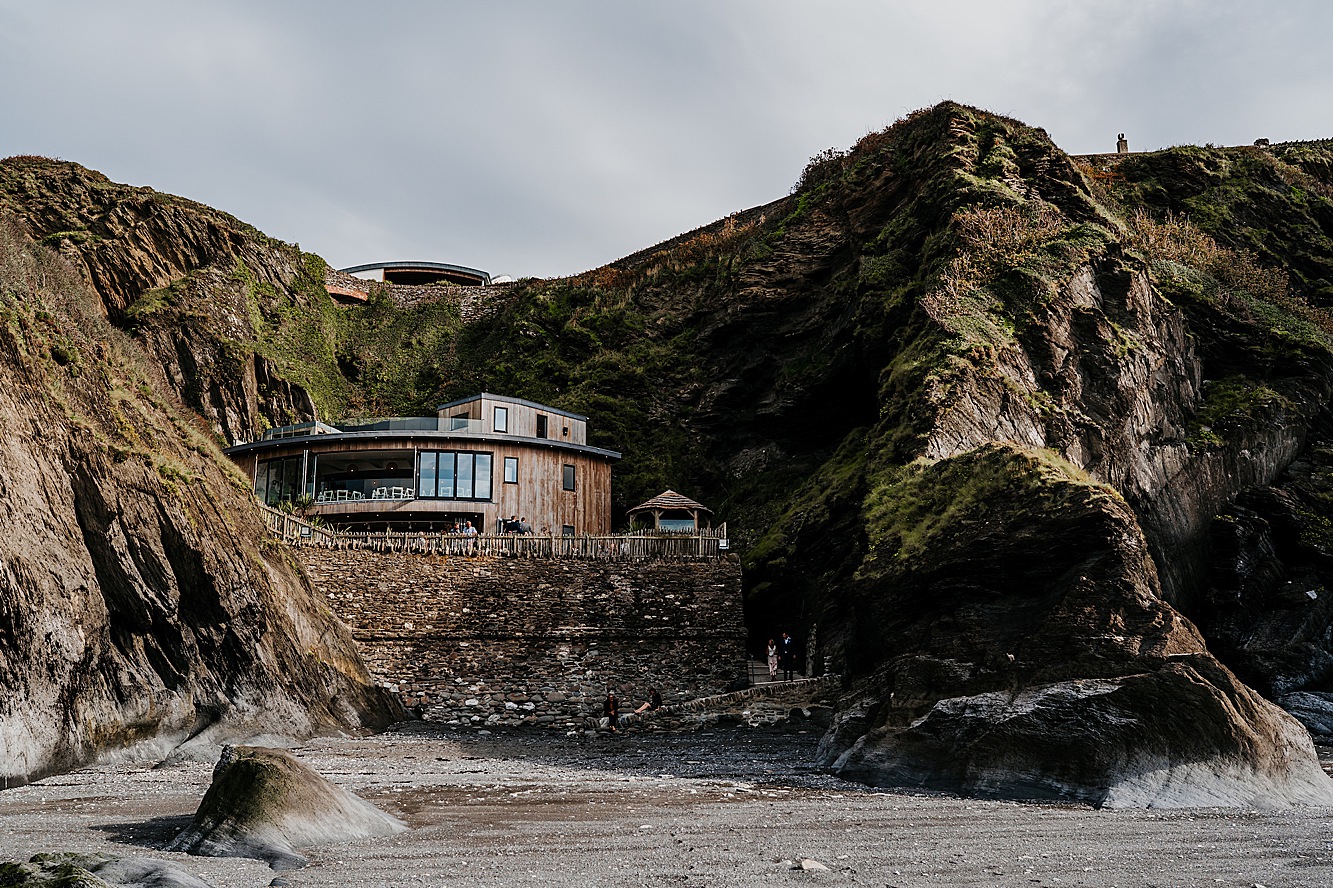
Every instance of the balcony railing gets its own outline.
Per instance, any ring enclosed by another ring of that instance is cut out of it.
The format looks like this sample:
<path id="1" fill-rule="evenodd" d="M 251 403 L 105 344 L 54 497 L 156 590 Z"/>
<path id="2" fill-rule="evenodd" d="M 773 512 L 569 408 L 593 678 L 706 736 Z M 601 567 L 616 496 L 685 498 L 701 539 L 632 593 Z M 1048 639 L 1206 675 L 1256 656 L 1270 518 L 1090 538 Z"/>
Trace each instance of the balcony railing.
<path id="1" fill-rule="evenodd" d="M 313 525 L 294 515 L 260 504 L 271 533 L 292 545 L 311 545 L 327 548 L 459 557 L 507 557 L 612 561 L 677 560 L 685 561 L 714 560 L 724 556 L 730 551 L 726 525 L 692 532 L 652 532 L 594 535 L 480 534 L 474 536 L 437 532 L 349 532 Z"/>

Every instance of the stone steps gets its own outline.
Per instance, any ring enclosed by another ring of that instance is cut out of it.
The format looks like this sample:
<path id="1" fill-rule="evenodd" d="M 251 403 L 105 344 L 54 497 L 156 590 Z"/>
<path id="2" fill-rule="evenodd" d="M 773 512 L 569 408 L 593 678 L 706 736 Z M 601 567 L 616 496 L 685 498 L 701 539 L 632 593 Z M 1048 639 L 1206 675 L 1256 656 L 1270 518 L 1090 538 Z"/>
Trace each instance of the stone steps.
<path id="1" fill-rule="evenodd" d="M 793 718 L 808 719 L 820 729 L 826 726 L 833 699 L 841 688 L 841 676 L 826 675 L 815 678 L 771 682 L 767 681 L 743 690 L 700 698 L 683 703 L 668 705 L 654 713 L 623 715 L 620 720 L 621 730 L 692 731 L 722 725 L 748 725 L 752 727 L 777 724 Z M 598 730 L 606 730 L 597 719 L 589 719 L 589 727 Z M 766 665 L 763 671 L 767 680 Z"/>

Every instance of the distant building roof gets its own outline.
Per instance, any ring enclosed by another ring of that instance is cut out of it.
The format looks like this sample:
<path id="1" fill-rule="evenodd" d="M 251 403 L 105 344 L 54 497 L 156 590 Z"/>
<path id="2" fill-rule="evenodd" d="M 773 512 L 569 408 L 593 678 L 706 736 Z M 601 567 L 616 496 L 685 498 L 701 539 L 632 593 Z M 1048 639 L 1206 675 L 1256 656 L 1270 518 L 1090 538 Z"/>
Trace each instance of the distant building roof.
<path id="1" fill-rule="evenodd" d="M 416 260 L 405 260 L 364 264 L 345 268 L 338 271 L 357 276 L 378 275 L 377 279 L 392 283 L 419 284 L 444 282 L 465 285 L 486 285 L 491 283 L 491 274 L 478 269 L 446 263 Z"/>
<path id="2" fill-rule="evenodd" d="M 712 510 L 695 501 L 669 489 L 662 493 L 629 510 L 628 515 L 633 515 L 640 512 L 664 511 L 677 510 L 713 514 Z"/>

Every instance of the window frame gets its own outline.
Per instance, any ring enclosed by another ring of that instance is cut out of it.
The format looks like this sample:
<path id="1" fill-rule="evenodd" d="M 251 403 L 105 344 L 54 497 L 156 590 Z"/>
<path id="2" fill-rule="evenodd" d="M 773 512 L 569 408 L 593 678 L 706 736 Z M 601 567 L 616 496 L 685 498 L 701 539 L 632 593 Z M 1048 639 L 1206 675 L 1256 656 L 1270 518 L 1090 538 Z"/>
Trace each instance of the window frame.
<path id="1" fill-rule="evenodd" d="M 493 407 L 493 432 L 508 434 L 508 408 L 503 406 L 497 405 Z"/>
<path id="2" fill-rule="evenodd" d="M 427 449 L 418 452 L 417 467 L 418 487 L 418 498 L 425 499 L 467 502 L 493 502 L 495 493 L 494 476 L 494 453 L 490 451 L 437 450 Z M 423 493 L 422 478 L 422 465 L 429 459 L 433 459 L 435 466 L 435 492 Z M 460 496 L 460 469 L 468 465 L 467 473 L 469 477 L 471 496 Z M 446 481 L 450 494 L 439 493 L 442 481 Z M 485 481 L 484 491 L 478 484 Z"/>
<path id="3" fill-rule="evenodd" d="M 576 466 L 573 464 L 563 464 L 562 469 L 562 489 L 565 491 L 573 491 L 577 490 L 577 477 Z"/>
<path id="4" fill-rule="evenodd" d="M 519 458 L 516 456 L 507 456 L 503 458 L 503 479 L 502 483 L 509 484 L 518 484 L 518 462 Z M 510 470 L 512 466 L 512 479 Z"/>

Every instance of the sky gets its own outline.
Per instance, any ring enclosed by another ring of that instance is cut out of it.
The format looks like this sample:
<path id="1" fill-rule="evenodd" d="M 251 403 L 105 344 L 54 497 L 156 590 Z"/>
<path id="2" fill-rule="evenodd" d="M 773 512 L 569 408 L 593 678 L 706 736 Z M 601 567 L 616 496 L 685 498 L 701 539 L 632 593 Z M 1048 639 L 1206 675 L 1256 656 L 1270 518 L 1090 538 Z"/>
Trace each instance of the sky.
<path id="1" fill-rule="evenodd" d="M 845 147 L 916 109 L 950 98 L 1043 127 L 1069 153 L 1113 151 L 1117 133 L 1126 132 L 1132 151 L 1192 143 L 1230 144 L 1333 137 L 1333 66 L 1326 64 L 1333 9 L 1328 0 L 1131 0 L 1095 4 L 1080 0 L 672 0 L 654 3 L 629 0 L 375 0 L 0 0 L 0 156 L 35 154 L 79 162 L 112 178 L 202 201 L 321 256 L 336 267 L 399 259 L 443 261 L 513 276 L 553 277 L 588 270 L 727 215 L 786 195 L 812 154 Z"/>

